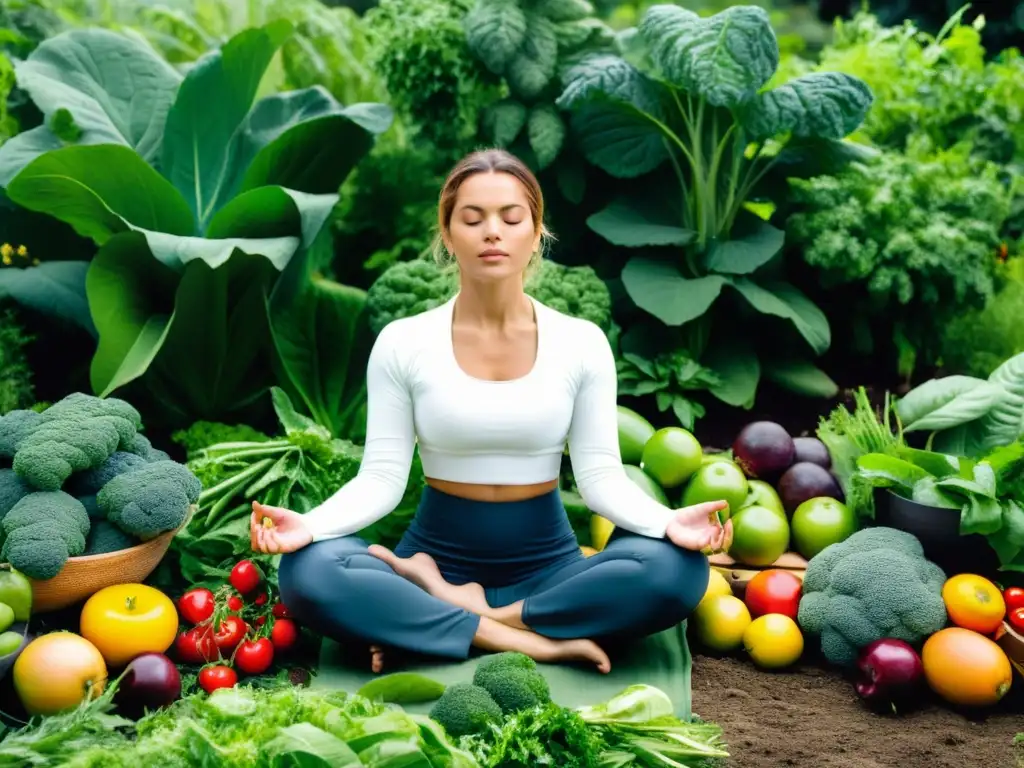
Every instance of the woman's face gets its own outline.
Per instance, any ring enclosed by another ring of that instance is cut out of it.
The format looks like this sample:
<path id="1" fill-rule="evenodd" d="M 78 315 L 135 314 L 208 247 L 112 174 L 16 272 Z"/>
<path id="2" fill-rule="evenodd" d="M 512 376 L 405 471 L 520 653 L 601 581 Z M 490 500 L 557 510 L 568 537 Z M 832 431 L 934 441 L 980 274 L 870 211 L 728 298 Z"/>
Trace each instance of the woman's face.
<path id="1" fill-rule="evenodd" d="M 532 216 L 525 188 L 514 176 L 506 173 L 493 172 L 475 174 L 464 181 L 459 188 L 446 238 L 446 244 L 457 260 L 462 279 L 493 280 L 522 275 L 530 261 L 531 256 L 538 247 L 540 238 Z"/>

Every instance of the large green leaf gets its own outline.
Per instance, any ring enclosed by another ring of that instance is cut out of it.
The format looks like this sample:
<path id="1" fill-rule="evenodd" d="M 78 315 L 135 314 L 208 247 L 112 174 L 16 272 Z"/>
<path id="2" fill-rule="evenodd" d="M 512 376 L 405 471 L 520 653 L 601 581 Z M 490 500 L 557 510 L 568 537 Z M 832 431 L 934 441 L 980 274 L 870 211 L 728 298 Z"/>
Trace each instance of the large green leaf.
<path id="1" fill-rule="evenodd" d="M 637 110 L 659 120 L 664 119 L 661 101 L 663 90 L 661 86 L 623 58 L 612 54 L 601 53 L 588 55 L 569 68 L 564 75 L 564 89 L 555 102 L 562 109 L 571 109 L 589 102 L 606 100 L 631 105 Z"/>
<path id="2" fill-rule="evenodd" d="M 234 162 L 241 178 L 230 186 L 242 191 L 273 184 L 312 194 L 334 194 L 349 174 L 371 149 L 376 136 L 387 130 L 393 119 L 392 109 L 384 104 L 364 103 L 343 107 L 321 88 L 307 90 L 261 100 L 253 110 L 241 136 L 239 153 Z"/>
<path id="3" fill-rule="evenodd" d="M 163 394 L 179 410 L 196 419 L 220 419 L 246 406 L 265 393 L 272 380 L 268 322 L 265 298 L 277 273 L 275 266 L 261 256 L 235 250 L 226 261 L 215 267 L 200 259 L 189 263 L 182 274 L 176 291 L 174 315 L 161 351 L 155 362 L 155 374 L 161 383 Z"/>
<path id="4" fill-rule="evenodd" d="M 712 242 L 704 256 L 705 265 L 709 271 L 728 274 L 744 275 L 752 273 L 772 259 L 782 249 L 786 233 L 756 216 L 749 214 L 738 218 L 730 237 L 724 240 Z"/>
<path id="5" fill-rule="evenodd" d="M 773 89 L 759 93 L 755 99 L 744 106 L 741 112 L 741 121 L 752 139 L 760 140 L 788 132 L 796 136 L 840 140 L 853 132 L 864 120 L 873 100 L 872 91 L 864 81 L 851 75 L 834 72 L 818 72 L 801 76 Z"/>
<path id="6" fill-rule="evenodd" d="M 292 237 L 299 232 L 301 247 L 309 248 L 322 230 L 338 201 L 338 194 L 308 194 L 277 186 L 262 186 L 238 195 L 217 212 L 208 227 L 207 236 L 212 239 L 227 238 L 272 239 Z"/>
<path id="7" fill-rule="evenodd" d="M 205 56 L 190 69 L 167 116 L 161 161 L 163 173 L 185 197 L 202 231 L 214 213 L 232 194 L 231 184 L 236 170 L 237 135 L 252 107 L 261 80 L 275 53 L 293 30 L 288 21 L 276 21 L 263 27 L 247 29 L 233 37 L 221 48 Z"/>
<path id="8" fill-rule="evenodd" d="M 96 335 L 96 328 L 91 315 L 86 295 L 86 275 L 89 265 L 87 261 L 49 261 L 32 267 L 0 269 L 0 298 L 8 298 L 29 309 L 46 316 L 57 318 L 77 326 L 92 335 Z"/>
<path id="9" fill-rule="evenodd" d="M 753 308 L 762 313 L 776 316 L 791 321 L 816 354 L 821 355 L 829 348 L 831 341 L 830 327 L 826 316 L 810 299 L 791 284 L 780 282 L 758 284 L 748 278 L 738 278 L 731 282 L 733 286 Z"/>
<path id="10" fill-rule="evenodd" d="M 765 377 L 791 392 L 809 397 L 830 398 L 835 396 L 839 389 L 835 381 L 825 372 L 808 360 L 784 354 L 769 354 L 763 362 L 763 368 Z"/>
<path id="11" fill-rule="evenodd" d="M 594 102 L 581 104 L 571 114 L 570 122 L 573 134 L 583 155 L 592 163 L 613 177 L 622 178 L 636 178 L 654 170 L 669 158 L 665 136 L 659 127 L 649 119 L 646 113 L 639 112 L 630 105 L 611 102 Z"/>
<path id="12" fill-rule="evenodd" d="M 697 236 L 696 232 L 678 226 L 670 220 L 662 220 L 658 212 L 647 206 L 641 205 L 627 198 L 620 198 L 613 201 L 604 209 L 588 217 L 587 224 L 591 229 L 613 245 L 630 247 L 661 246 L 671 245 L 684 246 L 694 241 Z"/>
<path id="13" fill-rule="evenodd" d="M 100 246 L 113 235 L 132 227 L 180 235 L 190 235 L 194 230 L 194 221 L 187 205 L 175 188 L 142 159 L 136 151 L 124 145 L 102 145 L 70 146 L 41 155 L 21 171 L 9 184 L 7 193 L 11 200 L 27 209 L 47 214 L 71 225 L 80 235 L 91 238 Z"/>
<path id="14" fill-rule="evenodd" d="M 633 257 L 625 264 L 621 277 L 624 288 L 635 304 L 667 325 L 677 326 L 703 316 L 718 297 L 728 279 L 715 275 L 693 278 L 685 278 L 672 263 L 643 257 Z"/>
<path id="15" fill-rule="evenodd" d="M 471 52 L 484 63 L 486 67 L 496 74 L 503 74 L 524 43 L 527 35 L 528 20 L 519 0 L 478 0 L 465 17 L 464 22 L 467 44 Z"/>
<path id="16" fill-rule="evenodd" d="M 720 383 L 709 387 L 709 391 L 721 401 L 731 406 L 748 409 L 753 406 L 757 389 L 761 376 L 761 364 L 750 342 L 744 338 L 722 339 L 710 344 L 700 362 L 720 377 Z"/>
<path id="17" fill-rule="evenodd" d="M 92 389 L 101 396 L 106 396 L 144 374 L 160 350 L 166 338 L 174 308 L 174 294 L 178 279 L 175 272 L 152 257 L 142 233 L 128 231 L 114 235 L 101 247 L 90 265 L 86 280 L 86 292 L 99 336 L 99 343 L 92 360 L 90 375 Z"/>
<path id="18" fill-rule="evenodd" d="M 504 74 L 505 79 L 513 95 L 526 100 L 536 99 L 556 74 L 558 63 L 558 42 L 555 25 L 543 15 L 533 12 L 528 14 L 526 34 L 523 43 L 512 59 Z"/>
<path id="19" fill-rule="evenodd" d="M 157 164 L 168 111 L 182 80 L 181 75 L 151 48 L 133 38 L 100 28 L 88 28 L 68 31 L 42 42 L 25 61 L 15 63 L 17 82 L 48 121 L 60 110 L 68 110 L 81 133 L 78 144 L 120 144 L 133 148 L 150 164 Z M 28 146 L 45 147 L 40 128 L 40 132 L 0 150 L 0 183 L 6 183 L 31 159 Z"/>
<path id="20" fill-rule="evenodd" d="M 198 237 L 180 237 L 163 233 L 139 230 L 145 235 L 151 254 L 159 261 L 177 271 L 182 271 L 189 263 L 199 261 L 214 269 L 226 264 L 236 251 L 264 257 L 278 270 L 282 271 L 301 246 L 300 236 L 289 236 L 258 238 L 235 238 L 209 239 Z"/>
<path id="21" fill-rule="evenodd" d="M 767 11 L 758 6 L 742 5 L 729 7 L 705 19 L 691 11 L 675 5 L 660 4 L 649 7 L 638 25 L 639 32 L 647 44 L 650 57 L 666 79 L 676 86 L 717 106 L 735 108 L 752 99 L 774 74 L 779 64 L 780 54 L 777 41 Z"/>
<path id="22" fill-rule="evenodd" d="M 65 146 L 64 142 L 59 138 L 45 125 L 41 125 L 13 136 L 0 146 L 0 187 L 6 187 L 19 172 L 35 159 L 45 153 Z"/>

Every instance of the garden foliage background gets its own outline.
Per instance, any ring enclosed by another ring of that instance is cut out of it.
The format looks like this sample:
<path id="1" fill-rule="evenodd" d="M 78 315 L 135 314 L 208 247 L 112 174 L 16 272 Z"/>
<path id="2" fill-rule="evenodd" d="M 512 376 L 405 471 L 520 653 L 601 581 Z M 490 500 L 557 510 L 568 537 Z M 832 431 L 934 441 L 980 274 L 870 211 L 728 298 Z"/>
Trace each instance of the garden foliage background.
<path id="1" fill-rule="evenodd" d="M 365 361 L 381 320 L 440 300 L 427 260 L 441 180 L 456 158 L 479 146 L 506 145 L 536 169 L 545 190 L 554 242 L 543 296 L 604 324 L 619 359 L 621 401 L 660 424 L 683 424 L 711 445 L 756 410 L 808 427 L 807 413 L 825 413 L 845 388 L 862 384 L 899 391 L 950 372 L 983 378 L 1024 347 L 1024 181 L 1024 62 L 1019 53 L 1022 3 L 962 10 L 942 3 L 895 1 L 866 12 L 845 1 L 804 4 L 700 2 L 649 11 L 650 3 L 574 0 L 389 0 L 332 7 L 316 0 L 6 1 L 0 2 L 0 184 L 4 189 L 0 217 L 0 413 L 83 391 L 126 398 L 138 407 L 155 442 L 185 453 L 227 434 L 260 440 L 307 427 L 357 456 L 363 422 Z M 689 35 L 709 34 L 731 12 L 756 62 L 710 74 L 680 55 L 673 70 L 655 72 L 652 63 Z M 174 544 L 194 582 L 210 565 L 186 562 L 192 548 L 234 557 L 240 516 L 224 513 L 233 495 L 220 488 L 206 499 L 226 501 Z M 353 462 L 314 483 L 292 451 L 247 478 L 271 484 L 331 486 L 344 479 Z M 599 294 L 581 275 L 591 270 L 602 282 Z M 203 484 L 217 489 L 217 466 Z"/>

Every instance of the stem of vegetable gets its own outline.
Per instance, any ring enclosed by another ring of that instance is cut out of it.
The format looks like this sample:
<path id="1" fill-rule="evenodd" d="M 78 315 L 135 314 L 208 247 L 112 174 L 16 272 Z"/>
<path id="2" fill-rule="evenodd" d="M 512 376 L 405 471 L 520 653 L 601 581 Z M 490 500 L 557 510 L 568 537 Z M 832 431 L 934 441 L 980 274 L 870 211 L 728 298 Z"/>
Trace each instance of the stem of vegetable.
<path id="1" fill-rule="evenodd" d="M 253 464 L 245 470 L 222 481 L 211 488 L 203 490 L 200 494 L 198 503 L 201 508 L 212 499 L 228 491 L 233 491 L 239 487 L 243 486 L 253 477 L 273 464 L 273 459 L 267 458 Z"/>

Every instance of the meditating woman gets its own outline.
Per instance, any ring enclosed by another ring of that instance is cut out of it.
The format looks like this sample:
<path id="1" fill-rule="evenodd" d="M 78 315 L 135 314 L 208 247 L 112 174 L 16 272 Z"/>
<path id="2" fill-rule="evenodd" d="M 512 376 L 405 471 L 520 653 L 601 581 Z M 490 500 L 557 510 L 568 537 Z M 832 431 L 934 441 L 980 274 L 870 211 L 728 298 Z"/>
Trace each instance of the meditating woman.
<path id="1" fill-rule="evenodd" d="M 387 324 L 374 343 L 367 368 L 368 420 L 363 458 L 358 475 L 307 515 L 254 502 L 250 533 L 255 551 L 284 554 L 279 568 L 280 597 L 294 615 L 324 635 L 370 647 L 373 671 L 381 671 L 386 648 L 462 660 L 475 647 L 484 651 L 517 650 L 541 661 L 589 661 L 605 673 L 611 668 L 604 641 L 643 636 L 674 626 L 689 616 L 705 592 L 710 566 L 702 550 L 722 548 L 732 529 L 718 520 L 724 501 L 672 510 L 650 498 L 624 472 L 618 444 L 616 367 L 609 341 L 597 325 L 560 313 L 530 297 L 523 288 L 528 271 L 539 266 L 544 237 L 543 202 L 537 180 L 525 165 L 505 151 L 487 150 L 468 155 L 451 172 L 440 195 L 438 249 L 441 258 L 458 266 L 459 292 L 443 305 Z M 562 503 L 557 482 L 566 441 L 578 490 L 589 509 L 615 523 L 617 532 L 603 551 L 588 558 L 582 554 Z M 417 443 L 426 483 L 416 516 L 394 552 L 362 540 L 354 534 L 390 513 L 404 495 Z"/>

